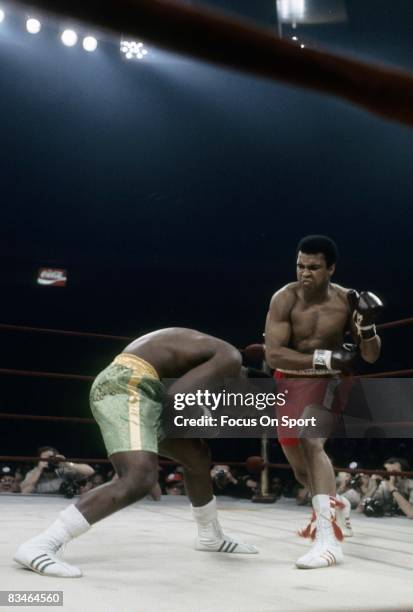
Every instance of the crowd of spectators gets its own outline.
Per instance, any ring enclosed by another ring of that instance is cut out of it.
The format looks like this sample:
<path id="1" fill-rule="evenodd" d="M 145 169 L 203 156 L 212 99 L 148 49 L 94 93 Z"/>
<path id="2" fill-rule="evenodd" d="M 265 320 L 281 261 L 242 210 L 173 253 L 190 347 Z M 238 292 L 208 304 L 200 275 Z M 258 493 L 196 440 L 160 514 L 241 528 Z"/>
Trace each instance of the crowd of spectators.
<path id="1" fill-rule="evenodd" d="M 337 486 L 338 492 L 350 501 L 352 508 L 369 516 L 375 517 L 403 515 L 413 519 L 413 479 L 402 476 L 396 476 L 393 472 L 409 471 L 410 467 L 407 461 L 400 457 L 389 457 L 384 462 L 383 467 L 387 474 L 383 475 L 368 475 L 359 471 L 355 474 L 342 472 L 337 475 Z"/>
<path id="2" fill-rule="evenodd" d="M 46 446 L 38 449 L 39 460 L 36 465 L 12 468 L 9 464 L 0 466 L 0 494 L 59 494 L 68 498 L 82 494 L 118 476 L 112 470 L 98 465 L 91 466 L 87 464 L 69 462 L 56 448 Z M 413 478 L 395 475 L 395 473 L 411 470 L 408 462 L 402 457 L 390 456 L 383 463 L 384 475 L 364 473 L 356 463 L 350 463 L 349 471 L 338 472 L 336 481 L 338 493 L 346 497 L 355 511 L 370 517 L 376 517 L 400 515 L 413 519 Z M 245 499 L 251 499 L 260 492 L 260 474 L 251 474 L 244 468 L 221 464 L 212 466 L 211 477 L 215 495 L 223 495 Z M 296 482 L 289 471 L 283 472 L 269 471 L 268 492 L 276 499 L 280 497 L 295 497 L 298 505 L 311 504 L 311 493 Z M 156 501 L 160 501 L 162 495 L 182 495 L 186 494 L 182 467 L 164 466 L 159 468 L 159 480 L 148 496 Z"/>

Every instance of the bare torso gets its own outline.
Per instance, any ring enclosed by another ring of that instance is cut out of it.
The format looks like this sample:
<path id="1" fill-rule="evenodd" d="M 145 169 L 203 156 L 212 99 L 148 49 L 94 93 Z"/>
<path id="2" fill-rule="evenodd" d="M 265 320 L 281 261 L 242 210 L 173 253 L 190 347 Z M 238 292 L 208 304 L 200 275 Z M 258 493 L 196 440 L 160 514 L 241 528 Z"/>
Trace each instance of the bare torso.
<path id="1" fill-rule="evenodd" d="M 210 359 L 221 354 L 223 358 L 236 351 L 230 344 L 222 340 L 191 329 L 173 327 L 152 332 L 138 338 L 126 347 L 123 352 L 130 353 L 142 358 L 153 366 L 161 378 L 177 378 Z"/>
<path id="2" fill-rule="evenodd" d="M 291 295 L 291 307 L 290 314 L 291 332 L 289 347 L 303 353 L 311 353 L 316 349 L 335 349 L 342 344 L 345 332 L 349 329 L 350 308 L 347 299 L 347 290 L 336 284 L 330 284 L 327 297 L 323 302 L 307 303 L 303 296 L 302 289 L 298 283 L 292 283 L 283 289 Z"/>
<path id="3" fill-rule="evenodd" d="M 298 281 L 287 285 L 275 293 L 271 301 L 266 323 L 265 343 L 266 359 L 269 366 L 274 369 L 286 369 L 299 370 L 313 368 L 313 354 L 316 349 L 322 349 L 331 350 L 339 348 L 343 341 L 345 332 L 350 328 L 350 308 L 347 298 L 348 290 L 338 285 L 329 283 L 324 291 L 318 296 L 304 295 L 304 290 Z"/>

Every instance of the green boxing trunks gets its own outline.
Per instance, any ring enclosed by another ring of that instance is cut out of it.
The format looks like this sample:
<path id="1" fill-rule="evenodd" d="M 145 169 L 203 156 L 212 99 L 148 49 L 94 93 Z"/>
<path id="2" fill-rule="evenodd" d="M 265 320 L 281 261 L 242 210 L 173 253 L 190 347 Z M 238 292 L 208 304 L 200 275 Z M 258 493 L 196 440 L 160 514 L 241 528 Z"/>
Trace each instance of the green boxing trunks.
<path id="1" fill-rule="evenodd" d="M 141 451 L 158 452 L 158 442 L 164 438 L 161 425 L 162 401 L 165 390 L 155 369 L 148 363 L 142 359 L 132 354 L 122 353 L 116 357 L 110 365 L 98 375 L 92 386 L 90 394 L 90 402 L 92 413 L 100 428 L 108 455 L 120 452 L 133 451 Z"/>

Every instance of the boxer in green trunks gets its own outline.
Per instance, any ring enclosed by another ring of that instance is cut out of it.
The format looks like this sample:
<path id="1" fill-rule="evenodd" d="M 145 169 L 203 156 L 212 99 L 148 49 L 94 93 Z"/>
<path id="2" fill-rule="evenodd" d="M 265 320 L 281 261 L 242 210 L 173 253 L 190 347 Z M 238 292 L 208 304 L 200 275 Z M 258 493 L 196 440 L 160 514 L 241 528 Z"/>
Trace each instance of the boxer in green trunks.
<path id="1" fill-rule="evenodd" d="M 239 377 L 241 373 L 241 357 L 239 351 L 224 341 L 191 329 L 169 328 L 150 333 L 135 340 L 98 376 L 92 386 L 90 397 L 92 411 L 101 429 L 105 444 L 118 478 L 82 495 L 77 502 L 61 512 L 57 520 L 46 530 L 20 546 L 15 555 L 16 562 L 42 575 L 65 577 L 78 577 L 82 575 L 81 570 L 64 562 L 59 556 L 59 551 L 64 544 L 87 531 L 95 523 L 144 497 L 158 480 L 158 452 L 183 464 L 186 489 L 198 529 L 195 548 L 204 551 L 252 554 L 258 552 L 255 547 L 224 535 L 217 517 L 217 509 L 210 476 L 210 456 L 208 447 L 204 441 L 195 439 L 163 439 L 161 421 L 162 409 L 176 393 L 189 393 L 223 386 L 225 378 Z M 161 379 L 175 379 L 166 393 Z"/>

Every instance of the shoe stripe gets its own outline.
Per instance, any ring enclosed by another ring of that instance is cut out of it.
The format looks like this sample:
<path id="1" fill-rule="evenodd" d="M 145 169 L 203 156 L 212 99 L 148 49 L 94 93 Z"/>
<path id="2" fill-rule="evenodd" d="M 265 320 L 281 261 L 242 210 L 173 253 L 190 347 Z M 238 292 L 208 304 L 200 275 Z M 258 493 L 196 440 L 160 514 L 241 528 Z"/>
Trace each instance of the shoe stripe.
<path id="1" fill-rule="evenodd" d="M 335 558 L 330 551 L 326 551 L 327 556 L 328 556 L 330 561 L 330 565 L 334 564 L 335 560 Z"/>
<path id="2" fill-rule="evenodd" d="M 238 544 L 237 543 L 233 543 L 233 544 L 230 550 L 228 550 L 228 552 L 233 553 L 236 548 Z"/>
<path id="3" fill-rule="evenodd" d="M 233 542 L 227 542 L 227 544 L 223 551 L 224 552 L 229 552 L 230 547 L 231 549 L 232 543 Z"/>
<path id="4" fill-rule="evenodd" d="M 42 554 L 34 558 L 29 564 L 33 566 L 37 560 L 42 558 L 43 557 L 47 556 L 47 554 L 45 553 Z"/>
<path id="5" fill-rule="evenodd" d="M 329 567 L 330 566 L 333 564 L 333 563 L 331 559 L 328 554 L 324 553 L 320 555 L 322 556 L 321 557 L 325 559 L 327 562 Z"/>
<path id="6" fill-rule="evenodd" d="M 336 559 L 333 553 L 329 550 L 326 550 L 324 554 L 329 557 L 330 563 L 331 565 L 336 563 Z"/>
<path id="7" fill-rule="evenodd" d="M 55 562 L 50 558 L 46 558 L 48 559 L 43 560 L 35 566 L 37 571 L 42 571 L 46 565 L 48 565 L 50 562 L 53 563 Z"/>
<path id="8" fill-rule="evenodd" d="M 39 572 L 44 573 L 45 569 L 51 565 L 55 564 L 55 562 L 53 561 L 51 561 L 45 565 L 41 568 L 38 569 Z"/>
<path id="9" fill-rule="evenodd" d="M 47 555 L 43 555 L 41 556 L 45 558 L 43 558 L 37 561 L 37 563 L 31 562 L 32 567 L 37 570 L 40 565 L 44 562 L 46 561 L 50 561 L 50 559 Z"/>
<path id="10" fill-rule="evenodd" d="M 218 552 L 221 552 L 223 548 L 226 544 L 226 541 L 224 540 L 221 545 L 219 549 L 218 548 Z"/>

